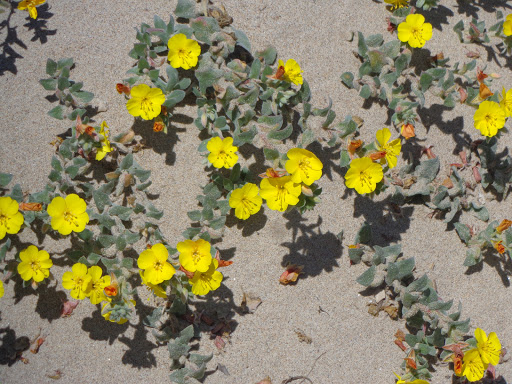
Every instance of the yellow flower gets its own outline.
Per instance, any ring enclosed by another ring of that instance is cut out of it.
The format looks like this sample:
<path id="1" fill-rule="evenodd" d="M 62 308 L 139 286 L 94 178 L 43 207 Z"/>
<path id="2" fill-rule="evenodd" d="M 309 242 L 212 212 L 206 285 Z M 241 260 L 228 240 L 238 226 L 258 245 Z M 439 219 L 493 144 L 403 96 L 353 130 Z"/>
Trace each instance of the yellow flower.
<path id="1" fill-rule="evenodd" d="M 207 144 L 207 149 L 211 152 L 208 156 L 208 161 L 216 168 L 230 168 L 234 166 L 238 160 L 238 156 L 234 153 L 238 150 L 238 146 L 233 146 L 233 138 L 229 137 L 222 139 L 219 137 L 214 137 L 209 140 Z"/>
<path id="2" fill-rule="evenodd" d="M 139 268 L 145 270 L 144 273 L 146 280 L 152 284 L 159 284 L 166 280 L 170 280 L 176 271 L 174 267 L 168 262 L 168 249 L 161 243 L 153 245 L 150 249 L 147 249 L 140 254 L 137 263 Z"/>
<path id="3" fill-rule="evenodd" d="M 37 11 L 36 6 L 43 4 L 47 0 L 23 0 L 18 4 L 17 8 L 20 10 L 28 10 L 30 18 L 36 19 L 37 17 Z"/>
<path id="4" fill-rule="evenodd" d="M 477 341 L 477 348 L 480 354 L 482 360 L 484 364 L 491 364 L 495 367 L 499 362 L 501 350 L 501 344 L 495 332 L 491 332 L 488 338 L 485 332 L 482 329 L 478 328 L 475 331 L 475 338 Z"/>
<path id="5" fill-rule="evenodd" d="M 260 186 L 261 190 L 260 193 L 261 197 L 265 199 L 268 207 L 271 209 L 283 212 L 287 209 L 289 205 L 296 205 L 299 201 L 299 197 L 301 193 L 301 184 L 294 183 L 291 176 L 283 176 L 285 177 L 269 178 L 262 179 Z"/>
<path id="6" fill-rule="evenodd" d="M 170 38 L 168 42 L 168 46 L 169 50 L 168 57 L 171 66 L 175 68 L 182 68 L 186 70 L 196 66 L 198 61 L 198 57 L 201 53 L 201 48 L 197 41 L 191 39 L 187 39 L 186 35 L 179 33 Z"/>
<path id="7" fill-rule="evenodd" d="M 428 381 L 423 380 L 419 379 L 415 379 L 414 381 L 410 381 L 402 380 L 401 377 L 394 372 L 393 371 L 394 375 L 398 378 L 398 381 L 394 384 L 429 384 Z"/>
<path id="8" fill-rule="evenodd" d="M 103 159 L 106 155 L 108 153 L 112 151 L 110 141 L 108 140 L 109 134 L 108 126 L 106 122 L 104 120 L 101 125 L 101 127 L 100 134 L 104 137 L 101 141 L 102 147 L 99 149 L 97 149 L 96 157 L 95 159 L 99 161 Z"/>
<path id="9" fill-rule="evenodd" d="M 216 270 L 218 267 L 218 263 L 217 259 L 212 258 L 208 269 L 204 272 L 195 271 L 193 278 L 188 280 L 192 286 L 192 293 L 196 295 L 206 295 L 210 291 L 215 290 L 220 287 L 223 277 L 221 273 Z"/>
<path id="10" fill-rule="evenodd" d="M 19 211 L 19 205 L 17 201 L 9 197 L 0 197 L 0 240 L 4 238 L 7 233 L 12 234 L 16 234 L 20 229 L 24 221 L 24 217 Z"/>
<path id="11" fill-rule="evenodd" d="M 479 352 L 476 348 L 470 350 L 464 354 L 463 360 L 462 373 L 470 382 L 474 382 L 479 380 L 483 378 L 487 365 L 483 363 Z"/>
<path id="12" fill-rule="evenodd" d="M 0 298 L 4 296 L 4 285 L 2 280 L 0 280 Z"/>
<path id="13" fill-rule="evenodd" d="M 401 142 L 400 137 L 396 139 L 387 144 L 391 137 L 391 133 L 388 128 L 384 128 L 377 131 L 376 136 L 377 144 L 377 150 L 380 151 L 385 152 L 385 159 L 383 158 L 380 163 L 383 164 L 387 161 L 388 166 L 390 169 L 395 167 L 397 164 L 397 158 L 400 153 L 401 149 Z"/>
<path id="14" fill-rule="evenodd" d="M 503 31 L 506 37 L 507 36 L 511 36 L 512 34 L 512 14 L 508 14 L 505 21 L 503 24 Z"/>
<path id="15" fill-rule="evenodd" d="M 259 195 L 259 189 L 255 184 L 251 183 L 246 183 L 243 187 L 235 189 L 231 194 L 229 199 L 229 203 L 230 207 L 235 209 L 235 216 L 240 219 L 244 220 L 248 219 L 251 215 L 256 214 L 260 210 L 262 203 L 262 199 Z"/>
<path id="16" fill-rule="evenodd" d="M 411 14 L 407 16 L 405 21 L 399 24 L 397 29 L 398 33 L 398 39 L 403 42 L 407 42 L 413 48 L 420 48 L 424 46 L 426 42 L 431 39 L 432 35 L 432 25 L 429 23 L 425 23 L 425 18 L 420 14 Z"/>
<path id="17" fill-rule="evenodd" d="M 93 266 L 88 269 L 88 274 L 91 278 L 86 291 L 91 303 L 95 305 L 103 301 L 107 301 L 108 299 L 104 292 L 104 288 L 110 285 L 111 279 L 108 275 L 102 277 L 102 269 L 98 266 Z"/>
<path id="18" fill-rule="evenodd" d="M 111 322 L 115 322 L 118 324 L 123 324 L 127 322 L 128 320 L 127 318 L 121 317 L 119 321 L 115 321 L 110 319 L 111 317 L 111 312 L 114 308 L 110 302 L 106 302 L 102 307 L 102 316 L 103 316 L 105 320 L 107 320 Z M 135 300 L 130 300 L 130 302 L 131 306 L 135 307 L 136 304 Z"/>
<path id="19" fill-rule="evenodd" d="M 66 289 L 71 290 L 70 294 L 72 298 L 82 300 L 89 294 L 88 289 L 92 276 L 88 273 L 87 266 L 81 263 L 75 263 L 72 267 L 72 272 L 68 271 L 63 274 L 62 279 L 62 286 Z"/>
<path id="20" fill-rule="evenodd" d="M 323 165 L 321 161 L 311 152 L 307 150 L 298 148 L 292 148 L 287 153 L 288 160 L 285 165 L 286 170 L 292 177 L 292 181 L 296 183 L 303 183 L 309 186 L 310 185 L 321 177 Z"/>
<path id="21" fill-rule="evenodd" d="M 130 90 L 131 99 L 127 103 L 128 112 L 135 117 L 139 116 L 145 120 L 150 120 L 158 116 L 161 112 L 162 105 L 165 101 L 165 96 L 160 88 L 152 88 L 145 84 L 139 84 Z"/>
<path id="22" fill-rule="evenodd" d="M 488 137 L 492 137 L 496 135 L 499 129 L 503 128 L 505 123 L 505 113 L 498 103 L 491 101 L 483 101 L 479 106 L 478 110 L 474 113 L 474 124 L 475 128 L 479 130 L 481 134 Z"/>
<path id="23" fill-rule="evenodd" d="M 288 59 L 285 65 L 282 60 L 278 60 L 278 67 L 282 67 L 284 70 L 284 74 L 282 75 L 282 79 L 288 82 L 290 82 L 296 85 L 303 85 L 302 71 L 298 63 L 293 59 Z"/>
<path id="24" fill-rule="evenodd" d="M 69 194 L 65 199 L 59 196 L 55 197 L 47 207 L 47 211 L 51 219 L 51 225 L 53 229 L 58 231 L 61 235 L 67 235 L 72 232 L 82 232 L 89 221 L 89 217 L 86 211 L 86 202 L 76 194 Z"/>
<path id="25" fill-rule="evenodd" d="M 409 0 L 384 0 L 384 2 L 392 6 L 391 9 L 393 10 L 398 8 L 407 7 L 409 6 L 408 1 Z"/>
<path id="26" fill-rule="evenodd" d="M 49 269 L 53 264 L 48 253 L 43 250 L 39 251 L 37 247 L 33 245 L 31 245 L 20 252 L 20 256 L 21 262 L 17 265 L 17 270 L 23 280 L 28 281 L 33 278 L 34 282 L 40 282 L 49 276 Z"/>
<path id="27" fill-rule="evenodd" d="M 503 110 L 505 113 L 505 117 L 512 117 L 512 89 L 506 91 L 504 87 L 503 88 L 502 95 L 500 98 L 500 105 Z"/>
<path id="28" fill-rule="evenodd" d="M 359 194 L 370 193 L 376 189 L 376 184 L 383 179 L 383 171 L 381 166 L 373 162 L 368 158 L 365 157 L 352 160 L 350 164 L 350 168 L 345 175 L 346 185 L 349 188 L 354 188 Z"/>
<path id="29" fill-rule="evenodd" d="M 153 294 L 157 296 L 162 298 L 166 298 L 167 296 L 165 291 L 160 285 L 156 285 L 151 283 L 145 278 L 144 273 L 143 271 L 139 271 L 140 276 L 142 281 L 142 284 L 147 286 L 149 288 L 148 289 L 152 290 Z"/>
<path id="30" fill-rule="evenodd" d="M 181 266 L 189 272 L 206 272 L 210 266 L 212 257 L 211 254 L 211 244 L 203 239 L 199 239 L 195 241 L 191 240 L 187 240 L 177 243 L 177 249 L 180 254 L 179 259 Z"/>

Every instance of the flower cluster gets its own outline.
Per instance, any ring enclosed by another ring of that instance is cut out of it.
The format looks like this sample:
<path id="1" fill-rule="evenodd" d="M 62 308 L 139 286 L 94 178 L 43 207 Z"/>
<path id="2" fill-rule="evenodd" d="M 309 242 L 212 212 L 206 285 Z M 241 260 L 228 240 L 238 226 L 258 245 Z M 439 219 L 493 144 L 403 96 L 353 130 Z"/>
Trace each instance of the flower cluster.
<path id="1" fill-rule="evenodd" d="M 181 266 L 189 278 L 189 282 L 192 286 L 192 292 L 196 295 L 206 295 L 207 293 L 220 287 L 223 276 L 217 269 L 219 266 L 218 260 L 211 255 L 211 247 L 210 243 L 202 239 L 196 240 L 186 240 L 178 243 L 177 248 L 179 255 L 179 259 Z"/>
<path id="2" fill-rule="evenodd" d="M 72 271 L 68 271 L 63 274 L 62 281 L 63 288 L 70 290 L 71 297 L 75 299 L 82 300 L 88 297 L 91 303 L 95 305 L 109 300 L 104 291 L 105 288 L 110 285 L 111 277 L 107 275 L 102 277 L 102 269 L 98 266 L 93 266 L 89 268 L 84 264 L 80 263 L 75 263 L 72 267 Z"/>
<path id="3" fill-rule="evenodd" d="M 350 163 L 350 167 L 345 176 L 346 184 L 347 188 L 354 188 L 360 194 L 371 193 L 377 188 L 377 184 L 381 182 L 384 175 L 384 171 L 383 167 L 390 169 L 394 168 L 397 164 L 397 159 L 401 150 L 401 142 L 400 137 L 391 141 L 391 133 L 388 128 L 384 128 L 376 132 L 376 141 L 374 145 L 375 150 L 367 156 L 353 159 Z"/>
<path id="4" fill-rule="evenodd" d="M 463 363 L 460 373 L 456 372 L 457 376 L 465 376 L 469 382 L 473 382 L 478 381 L 483 378 L 485 372 L 489 364 L 496 366 L 499 362 L 501 350 L 501 344 L 495 332 L 491 332 L 488 337 L 483 329 L 477 328 L 474 335 L 477 343 L 477 347 L 465 352 L 462 359 Z"/>

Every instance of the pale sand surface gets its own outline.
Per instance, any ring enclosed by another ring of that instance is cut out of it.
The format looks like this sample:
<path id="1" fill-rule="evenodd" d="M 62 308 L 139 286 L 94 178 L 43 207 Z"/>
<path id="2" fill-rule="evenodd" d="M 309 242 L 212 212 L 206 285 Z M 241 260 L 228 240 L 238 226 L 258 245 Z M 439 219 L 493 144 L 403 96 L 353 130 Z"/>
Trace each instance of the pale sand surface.
<path id="1" fill-rule="evenodd" d="M 374 224 L 376 244 L 387 244 L 382 233 L 403 244 L 404 255 L 416 257 L 417 274 L 427 273 L 436 281 L 440 297 L 463 302 L 463 318 L 471 316 L 473 326 L 498 333 L 503 346 L 510 347 L 512 341 L 510 284 L 505 272 L 490 261 L 477 273 L 467 274 L 463 262 L 466 250 L 453 229 L 449 231 L 443 221 L 427 218 L 428 208 L 421 206 L 408 207 L 404 218 L 393 219 L 381 204 L 354 195 L 342 200 L 345 188 L 339 169 L 331 167 L 319 183 L 323 187 L 322 204 L 299 221 L 297 215 L 283 216 L 269 210 L 244 226 L 231 225 L 218 248 L 235 263 L 222 271 L 226 279 L 218 293 L 224 297 L 223 310 L 240 304 L 243 291 L 258 294 L 263 302 L 254 314 L 243 315 L 232 311 L 234 331 L 223 353 L 219 353 L 207 333 L 201 341 L 200 352 L 215 354 L 208 367 L 212 372 L 219 362 L 228 369 L 230 377 L 218 371 L 207 376 L 205 383 L 255 383 L 268 375 L 277 384 L 291 376 L 308 375 L 313 383 L 391 383 L 404 355 L 393 343 L 395 331 L 405 325 L 381 314 L 376 319 L 367 313 L 368 297 L 363 296 L 355 280 L 366 267 L 349 265 L 347 248 L 364 219 Z M 122 80 L 133 62 L 127 55 L 135 39 L 134 28 L 158 15 L 167 20 L 177 1 L 50 1 L 48 29 L 56 32 L 43 44 L 32 40 L 34 34 L 25 27 L 26 13 L 16 12 L 10 20 L 25 48 L 13 46 L 22 57 L 15 61 L 17 74 L 6 72 L 0 78 L 1 171 L 14 174 L 24 191 L 36 192 L 45 184 L 54 148 L 48 143 L 70 126 L 45 115 L 54 106 L 44 98 L 49 94 L 37 82 L 45 76 L 46 58 L 74 57 L 76 65 L 71 76 L 108 105 L 108 110 L 96 116 L 97 121 L 107 120 L 114 135 L 132 127 L 153 147 L 135 155 L 141 166 L 152 170 L 152 192 L 161 196 L 156 205 L 166 211 L 160 227 L 171 244 L 176 244 L 188 223 L 186 212 L 196 208 L 195 196 L 206 179 L 196 148 L 200 141 L 193 122 L 195 107 L 180 108 L 181 117 L 167 137 L 152 132 L 150 123 L 136 122 L 126 111 L 124 98 L 116 94 L 115 83 Z M 83 301 L 70 318 L 59 318 L 60 299 L 68 294 L 59 283 L 65 266 L 51 268 L 59 282 L 36 297 L 10 281 L 0 302 L 0 329 L 8 326 L 19 336 L 35 337 L 40 327 L 47 338 L 37 355 L 27 354 L 29 364 L 0 365 L 1 383 L 54 383 L 46 375 L 58 369 L 64 374 L 58 383 L 168 383 L 170 360 L 165 346 L 157 347 L 148 329 L 137 323 L 118 325 L 105 322 L 92 304 Z M 356 113 L 365 120 L 361 135 L 369 141 L 387 122 L 386 110 L 375 105 L 366 110 L 356 91 L 346 89 L 338 79 L 343 71 L 357 71 L 358 62 L 352 53 L 357 43 L 345 41 L 351 31 L 361 30 L 364 34 L 381 33 L 387 38 L 384 5 L 370 1 L 278 0 L 230 0 L 223 2 L 234 19 L 234 26 L 245 31 L 255 50 L 274 44 L 281 59 L 294 58 L 302 67 L 317 106 L 324 106 L 331 96 L 339 118 Z M 424 112 L 428 133 L 426 143 L 433 144 L 446 173 L 446 165 L 457 160 L 453 150 L 462 131 L 476 140 L 479 136 L 472 126 L 472 109 L 463 106 L 449 112 L 434 108 Z M 465 60 L 466 49 L 459 42 L 451 27 L 462 18 L 468 18 L 453 0 L 425 16 L 434 24 L 434 37 L 425 47 L 433 53 L 443 52 L 454 61 Z M 288 261 L 306 265 L 305 272 L 296 286 L 280 286 L 277 279 Z M 499 205 L 486 194 L 492 219 L 512 218 L 509 198 Z M 511 88 L 511 69 L 499 68 L 496 62 L 489 62 L 489 71 L 503 75 L 492 89 Z M 449 369 L 440 366 L 431 382 L 435 384 L 452 382 Z M 70 244 L 46 242 L 44 246 L 52 255 L 64 251 Z M 499 364 L 497 372 L 512 381 L 512 363 Z M 295 332 L 298 328 L 312 338 L 312 344 L 300 343 Z M 465 215 L 462 220 L 483 229 L 485 224 Z M 25 243 L 38 241 L 26 229 L 21 238 Z M 344 229 L 346 238 L 342 248 L 334 235 Z M 143 301 L 136 307 L 146 313 L 151 302 Z M 336 162 L 337 158 L 326 150 L 320 157 Z M 495 15 L 480 10 L 490 26 Z M 424 139 L 427 130 L 420 124 L 416 134 Z M 505 135 L 502 146 L 512 144 L 510 133 Z M 210 309 L 219 295 L 205 299 Z M 487 60 L 484 48 L 477 48 L 483 54 L 482 66 Z"/>

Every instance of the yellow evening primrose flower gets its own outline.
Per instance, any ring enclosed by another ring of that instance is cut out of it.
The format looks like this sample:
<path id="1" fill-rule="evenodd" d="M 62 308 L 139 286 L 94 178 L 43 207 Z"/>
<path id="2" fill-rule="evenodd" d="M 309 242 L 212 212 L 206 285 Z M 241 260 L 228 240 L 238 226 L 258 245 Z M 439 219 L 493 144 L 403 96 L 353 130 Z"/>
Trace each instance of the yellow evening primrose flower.
<path id="1" fill-rule="evenodd" d="M 189 272 L 206 272 L 210 266 L 212 257 L 211 254 L 211 247 L 210 243 L 203 239 L 199 239 L 195 241 L 191 240 L 186 240 L 178 243 L 176 248 L 180 254 L 179 259 L 181 266 Z"/>
<path id="2" fill-rule="evenodd" d="M 351 161 L 350 168 L 345 175 L 346 185 L 349 188 L 354 188 L 359 194 L 370 193 L 376 189 L 376 184 L 380 182 L 383 178 L 383 171 L 381 165 L 375 163 L 370 159 L 366 157 L 361 158 L 357 158 Z"/>
<path id="3" fill-rule="evenodd" d="M 101 141 L 102 147 L 97 149 L 96 155 L 95 159 L 99 161 L 103 159 L 106 155 L 108 153 L 112 151 L 111 145 L 109 140 L 108 139 L 109 135 L 109 131 L 107 123 L 104 120 L 101 125 L 101 127 L 100 134 L 104 137 Z"/>
<path id="4" fill-rule="evenodd" d="M 122 318 L 118 321 L 111 320 L 111 312 L 113 308 L 113 307 L 112 303 L 108 302 L 106 302 L 102 307 L 101 313 L 105 320 L 107 320 L 111 322 L 115 322 L 118 324 L 123 324 L 125 323 L 129 320 L 126 318 L 120 317 Z M 134 308 L 136 304 L 135 300 L 130 300 L 130 303 Z"/>
<path id="5" fill-rule="evenodd" d="M 506 121 L 505 112 L 498 103 L 491 101 L 484 101 L 479 105 L 478 110 L 474 113 L 474 125 L 476 129 L 480 131 L 483 136 L 492 137 L 496 135 L 499 129 L 503 128 Z"/>
<path id="6" fill-rule="evenodd" d="M 36 282 L 40 282 L 49 276 L 49 269 L 53 264 L 47 251 L 39 250 L 35 245 L 31 245 L 20 252 L 20 256 L 21 262 L 17 265 L 17 270 L 23 280 L 28 281 L 32 279 Z"/>
<path id="7" fill-rule="evenodd" d="M 243 187 L 235 189 L 231 194 L 229 199 L 229 203 L 230 207 L 235 209 L 235 216 L 240 219 L 244 220 L 248 219 L 251 215 L 256 214 L 260 210 L 262 203 L 262 198 L 259 194 L 259 190 L 258 186 L 252 183 L 246 183 Z"/>
<path id="8" fill-rule="evenodd" d="M 505 117 L 512 117 L 512 89 L 506 91 L 504 87 L 503 88 L 502 95 L 500 98 L 500 107 L 504 110 L 505 114 Z"/>
<path id="9" fill-rule="evenodd" d="M 300 183 L 294 183 L 291 176 L 283 176 L 285 177 L 266 178 L 261 181 L 260 188 L 261 189 L 260 193 L 261 197 L 265 199 L 268 207 L 273 210 L 283 212 L 287 209 L 289 205 L 296 205 L 299 201 L 299 197 L 302 190 Z"/>
<path id="10" fill-rule="evenodd" d="M 47 208 L 48 215 L 51 217 L 51 225 L 53 229 L 58 231 L 61 235 L 69 235 L 72 231 L 78 233 L 83 231 L 86 225 L 89 221 L 89 217 L 86 211 L 86 202 L 76 194 L 69 194 L 65 199 L 59 196 L 54 198 Z"/>
<path id="11" fill-rule="evenodd" d="M 384 2 L 390 5 L 391 5 L 391 9 L 393 10 L 404 7 L 409 7 L 408 0 L 384 0 Z"/>
<path id="12" fill-rule="evenodd" d="M 309 186 L 310 185 L 321 177 L 323 165 L 321 161 L 311 152 L 305 149 L 297 148 L 293 148 L 288 151 L 287 154 L 288 159 L 285 165 L 285 169 L 292 177 L 292 181 L 296 183 L 303 183 Z"/>
<path id="13" fill-rule="evenodd" d="M 303 85 L 302 71 L 298 63 L 293 59 L 287 59 L 286 65 L 282 60 L 278 60 L 278 67 L 284 68 L 284 73 L 281 78 L 285 81 L 290 82 L 296 85 Z"/>
<path id="14" fill-rule="evenodd" d="M 0 280 L 0 298 L 4 296 L 4 285 L 2 280 Z"/>
<path id="15" fill-rule="evenodd" d="M 401 377 L 394 372 L 393 372 L 395 376 L 396 376 L 398 380 L 395 384 L 429 384 L 429 382 L 425 380 L 417 379 L 413 380 L 415 381 L 410 381 L 402 380 Z"/>
<path id="16" fill-rule="evenodd" d="M 110 285 L 112 279 L 107 275 L 102 277 L 102 269 L 98 266 L 93 266 L 88 269 L 88 274 L 91 278 L 88 285 L 87 290 L 86 296 L 88 296 L 92 304 L 95 305 L 104 301 L 108 301 L 108 299 L 104 292 L 104 288 Z"/>
<path id="17" fill-rule="evenodd" d="M 201 53 L 201 48 L 197 41 L 187 38 L 185 34 L 179 33 L 170 38 L 168 42 L 168 46 L 169 50 L 168 57 L 171 66 L 175 68 L 182 68 L 186 70 L 196 66 L 198 61 L 198 57 Z"/>
<path id="18" fill-rule="evenodd" d="M 208 161 L 216 168 L 230 168 L 234 166 L 238 160 L 238 155 L 234 154 L 238 150 L 238 146 L 233 146 L 233 137 L 227 137 L 223 139 L 219 137 L 214 137 L 209 140 L 207 144 L 207 148 L 210 153 L 208 156 Z"/>
<path id="19" fill-rule="evenodd" d="M 431 39 L 432 35 L 432 25 L 429 23 L 425 23 L 425 19 L 423 15 L 419 14 L 411 14 L 407 16 L 405 21 L 399 24 L 397 29 L 398 33 L 398 39 L 403 42 L 407 42 L 412 48 L 420 48 L 424 46 L 426 42 Z"/>
<path id="20" fill-rule="evenodd" d="M 463 361 L 462 371 L 462 375 L 466 377 L 468 381 L 473 382 L 478 381 L 483 378 L 487 365 L 483 363 L 479 352 L 476 348 L 470 350 L 464 354 Z"/>
<path id="21" fill-rule="evenodd" d="M 92 276 L 88 272 L 87 265 L 80 263 L 75 263 L 72 267 L 72 271 L 68 271 L 63 274 L 62 279 L 62 286 L 66 289 L 71 290 L 70 294 L 72 298 L 82 300 L 88 295 L 88 291 L 90 280 L 91 282 Z"/>
<path id="22" fill-rule="evenodd" d="M 144 275 L 147 281 L 156 285 L 172 278 L 176 271 L 174 267 L 167 261 L 169 256 L 167 248 L 161 243 L 153 245 L 150 249 L 147 249 L 140 254 L 137 263 L 139 268 L 144 270 Z"/>
<path id="23" fill-rule="evenodd" d="M 0 240 L 5 237 L 6 233 L 10 234 L 14 234 L 18 233 L 24 221 L 23 215 L 19 211 L 19 205 L 17 201 L 9 197 L 0 197 Z"/>
<path id="24" fill-rule="evenodd" d="M 142 281 L 142 284 L 147 286 L 149 290 L 151 290 L 153 293 L 155 295 L 162 298 L 166 298 L 167 296 L 165 291 L 160 285 L 156 285 L 151 283 L 145 278 L 144 273 L 143 271 L 139 271 L 140 276 Z"/>
<path id="25" fill-rule="evenodd" d="M 385 152 L 385 158 L 381 159 L 381 164 L 384 164 L 384 162 L 387 162 L 389 169 L 394 168 L 397 164 L 397 158 L 400 153 L 401 149 L 401 142 L 400 138 L 395 139 L 390 142 L 389 141 L 391 137 L 391 132 L 387 127 L 377 131 L 376 136 L 377 144 L 377 150 L 380 151 Z"/>
<path id="26" fill-rule="evenodd" d="M 43 4 L 47 0 L 23 0 L 18 4 L 17 9 L 22 10 L 26 10 L 29 12 L 29 16 L 34 19 L 38 18 L 37 17 L 37 11 L 36 6 Z"/>
<path id="27" fill-rule="evenodd" d="M 145 120 L 150 120 L 158 116 L 161 112 L 161 107 L 165 100 L 165 96 L 160 88 L 152 88 L 145 84 L 139 84 L 130 90 L 131 99 L 127 103 L 127 109 L 130 114 L 135 117 L 141 116 L 140 117 Z"/>
<path id="28" fill-rule="evenodd" d="M 475 331 L 475 338 L 477 342 L 477 348 L 480 354 L 483 364 L 490 364 L 494 366 L 498 365 L 500 358 L 501 348 L 501 344 L 495 332 L 491 332 L 488 338 L 485 332 L 482 329 L 478 328 Z"/>
<path id="29" fill-rule="evenodd" d="M 188 280 L 192 286 L 192 293 L 196 295 L 205 295 L 209 292 L 215 290 L 220 287 L 223 277 L 221 273 L 217 271 L 218 265 L 218 260 L 213 258 L 212 258 L 208 269 L 204 272 L 195 271 L 193 278 Z"/>
<path id="30" fill-rule="evenodd" d="M 512 34 L 512 14 L 508 14 L 510 15 L 507 15 L 506 19 L 503 24 L 503 31 L 506 37 L 507 36 L 511 36 Z"/>

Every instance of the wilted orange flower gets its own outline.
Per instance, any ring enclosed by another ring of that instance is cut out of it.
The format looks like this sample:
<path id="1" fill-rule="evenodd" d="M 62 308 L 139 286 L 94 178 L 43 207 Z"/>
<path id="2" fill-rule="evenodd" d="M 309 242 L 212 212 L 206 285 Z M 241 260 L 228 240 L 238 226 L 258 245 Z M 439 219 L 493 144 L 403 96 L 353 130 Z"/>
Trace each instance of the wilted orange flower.
<path id="1" fill-rule="evenodd" d="M 354 154 L 362 145 L 363 144 L 362 140 L 349 140 L 348 147 L 348 151 L 350 154 Z"/>
<path id="2" fill-rule="evenodd" d="M 386 151 L 381 151 L 373 153 L 368 156 L 372 161 L 375 161 L 383 158 L 386 157 Z"/>
<path id="3" fill-rule="evenodd" d="M 480 68 L 477 68 L 477 81 L 481 83 L 485 80 L 484 79 L 488 77 L 488 75 L 483 72 Z"/>
<path id="4" fill-rule="evenodd" d="M 122 83 L 117 83 L 116 85 L 116 89 L 119 94 L 123 94 L 129 95 L 130 93 L 130 87 Z"/>
<path id="5" fill-rule="evenodd" d="M 86 126 L 85 127 L 85 133 L 93 138 L 96 133 L 95 130 L 95 128 L 89 125 L 88 125 Z"/>
<path id="6" fill-rule="evenodd" d="M 407 140 L 410 138 L 415 137 L 415 129 L 413 125 L 411 124 L 403 124 L 401 130 L 401 135 Z"/>
<path id="7" fill-rule="evenodd" d="M 502 241 L 498 241 L 500 242 L 495 242 L 494 244 L 494 248 L 501 254 L 505 253 L 505 248 L 502 243 Z"/>
<path id="8" fill-rule="evenodd" d="M 160 132 L 164 130 L 164 124 L 162 118 L 158 117 L 157 117 L 154 122 L 153 129 L 154 132 Z"/>
<path id="9" fill-rule="evenodd" d="M 267 78 L 272 79 L 282 80 L 285 73 L 285 68 L 282 64 L 281 66 L 279 66 L 275 74 L 271 76 L 267 76 Z"/>
<path id="10" fill-rule="evenodd" d="M 482 81 L 480 84 L 479 93 L 479 97 L 483 100 L 493 95 L 495 93 L 492 93 L 488 87 Z"/>
<path id="11" fill-rule="evenodd" d="M 117 296 L 119 287 L 117 280 L 114 274 L 112 272 L 110 275 L 111 284 L 104 288 L 104 292 L 107 296 L 114 297 L 112 296 Z"/>
<path id="12" fill-rule="evenodd" d="M 41 211 L 42 209 L 42 204 L 40 203 L 27 203 L 21 202 L 23 203 L 19 203 L 19 210 L 24 211 Z"/>
<path id="13" fill-rule="evenodd" d="M 510 221 L 506 219 L 504 219 L 500 224 L 497 228 L 496 226 L 496 231 L 499 235 L 500 234 L 507 229 L 512 225 L 512 221 Z"/>
<path id="14" fill-rule="evenodd" d="M 284 176 L 286 173 L 286 171 L 282 170 L 275 170 L 272 168 L 267 168 L 266 172 L 258 175 L 260 176 L 258 177 L 265 178 L 276 178 Z"/>
<path id="15" fill-rule="evenodd" d="M 301 274 L 304 267 L 298 265 L 290 264 L 282 274 L 279 279 L 279 282 L 284 285 L 297 281 L 298 278 L 300 274 Z"/>

